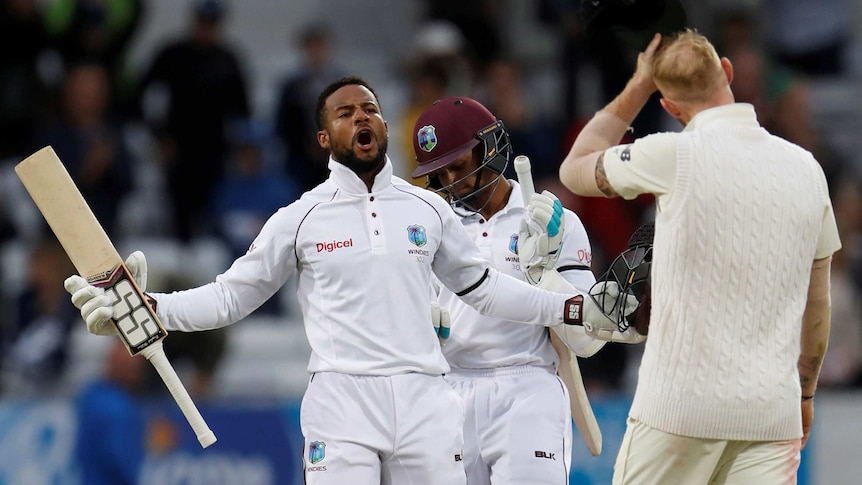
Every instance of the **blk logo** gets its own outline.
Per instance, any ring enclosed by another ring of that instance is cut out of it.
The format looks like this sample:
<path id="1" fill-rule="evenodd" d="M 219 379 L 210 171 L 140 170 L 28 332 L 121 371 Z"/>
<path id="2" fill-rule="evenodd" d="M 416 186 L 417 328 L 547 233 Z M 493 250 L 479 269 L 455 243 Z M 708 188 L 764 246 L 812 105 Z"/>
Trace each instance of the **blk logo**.
<path id="1" fill-rule="evenodd" d="M 534 452 L 536 458 L 543 458 L 552 460 L 556 460 L 555 455 L 555 454 L 556 453 L 537 450 Z"/>

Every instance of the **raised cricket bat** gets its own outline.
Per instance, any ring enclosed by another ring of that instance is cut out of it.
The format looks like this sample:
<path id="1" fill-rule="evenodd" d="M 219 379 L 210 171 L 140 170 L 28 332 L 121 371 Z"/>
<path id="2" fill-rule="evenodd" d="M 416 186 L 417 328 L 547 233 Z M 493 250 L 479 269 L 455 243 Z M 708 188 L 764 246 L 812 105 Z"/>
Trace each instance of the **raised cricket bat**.
<path id="1" fill-rule="evenodd" d="M 206 424 L 164 353 L 162 340 L 168 335 L 159 319 L 146 300 L 117 251 L 53 149 L 48 145 L 15 166 L 15 171 L 78 271 L 90 284 L 104 288 L 107 294 L 114 298 L 114 323 L 121 339 L 132 355 L 142 354 L 155 368 L 193 429 L 202 447 L 206 448 L 216 442 L 216 437 Z"/>
<path id="2" fill-rule="evenodd" d="M 558 369 L 558 374 L 569 390 L 571 414 L 578 430 L 591 454 L 597 457 L 602 451 L 602 434 L 587 396 L 577 358 L 554 329 L 551 335 L 551 342 L 558 354 L 560 361 Z M 514 161 L 514 166 L 518 179 L 525 207 L 527 206 L 535 193 L 535 189 L 531 172 L 531 165 L 528 157 L 519 154 Z"/>

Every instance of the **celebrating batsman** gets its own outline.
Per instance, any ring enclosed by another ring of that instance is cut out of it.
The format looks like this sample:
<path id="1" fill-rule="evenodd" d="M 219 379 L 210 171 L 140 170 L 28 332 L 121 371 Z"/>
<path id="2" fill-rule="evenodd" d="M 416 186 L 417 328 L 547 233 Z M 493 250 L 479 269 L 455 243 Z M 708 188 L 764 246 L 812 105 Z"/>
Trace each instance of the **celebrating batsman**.
<path id="1" fill-rule="evenodd" d="M 335 81 L 323 90 L 317 101 L 318 143 L 330 152 L 330 178 L 270 218 L 245 254 L 211 284 L 169 294 L 152 294 L 159 317 L 169 330 L 196 331 L 222 327 L 241 320 L 270 298 L 294 273 L 298 276 L 297 291 L 311 352 L 308 368 L 310 379 L 301 407 L 301 426 L 305 441 L 304 454 L 305 478 L 307 484 L 404 484 L 455 485 L 465 483 L 462 450 L 463 409 L 460 399 L 441 376 L 450 370 L 432 325 L 428 298 L 432 275 L 480 313 L 541 326 L 607 319 L 594 303 L 572 292 L 567 295 L 538 289 L 496 270 L 482 256 L 447 203 L 437 195 L 394 176 L 387 153 L 388 129 L 375 92 L 363 79 L 351 77 Z M 77 275 L 66 282 L 92 333 L 110 332 L 111 301 Z M 535 237 L 542 238 L 551 221 L 533 221 Z"/>

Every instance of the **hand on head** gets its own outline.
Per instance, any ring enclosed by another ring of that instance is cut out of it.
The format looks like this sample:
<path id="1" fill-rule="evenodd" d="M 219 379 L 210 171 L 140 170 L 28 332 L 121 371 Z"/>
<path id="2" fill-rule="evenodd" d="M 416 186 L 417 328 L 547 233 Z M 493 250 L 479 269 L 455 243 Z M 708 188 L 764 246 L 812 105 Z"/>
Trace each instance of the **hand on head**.
<path id="1" fill-rule="evenodd" d="M 642 52 L 638 56 L 636 69 L 631 81 L 641 89 L 650 93 L 657 91 L 657 87 L 654 81 L 652 65 L 654 56 L 660 45 L 662 38 L 661 34 L 656 33 L 647 48 Z"/>

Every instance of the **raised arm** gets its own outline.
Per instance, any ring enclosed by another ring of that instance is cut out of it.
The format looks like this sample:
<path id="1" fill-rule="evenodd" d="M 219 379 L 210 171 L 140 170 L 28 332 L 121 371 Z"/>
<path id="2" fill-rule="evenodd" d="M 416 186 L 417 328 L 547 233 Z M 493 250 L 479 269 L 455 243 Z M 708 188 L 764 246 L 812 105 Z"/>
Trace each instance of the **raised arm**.
<path id="1" fill-rule="evenodd" d="M 657 34 L 645 51 L 639 54 L 636 71 L 623 90 L 617 97 L 601 110 L 596 113 L 579 134 L 561 165 L 559 172 L 560 178 L 564 185 L 578 195 L 616 197 L 617 193 L 607 180 L 602 161 L 602 157 L 605 150 L 619 143 L 629 126 L 657 88 L 652 77 L 652 58 L 660 43 L 661 37 Z"/>

